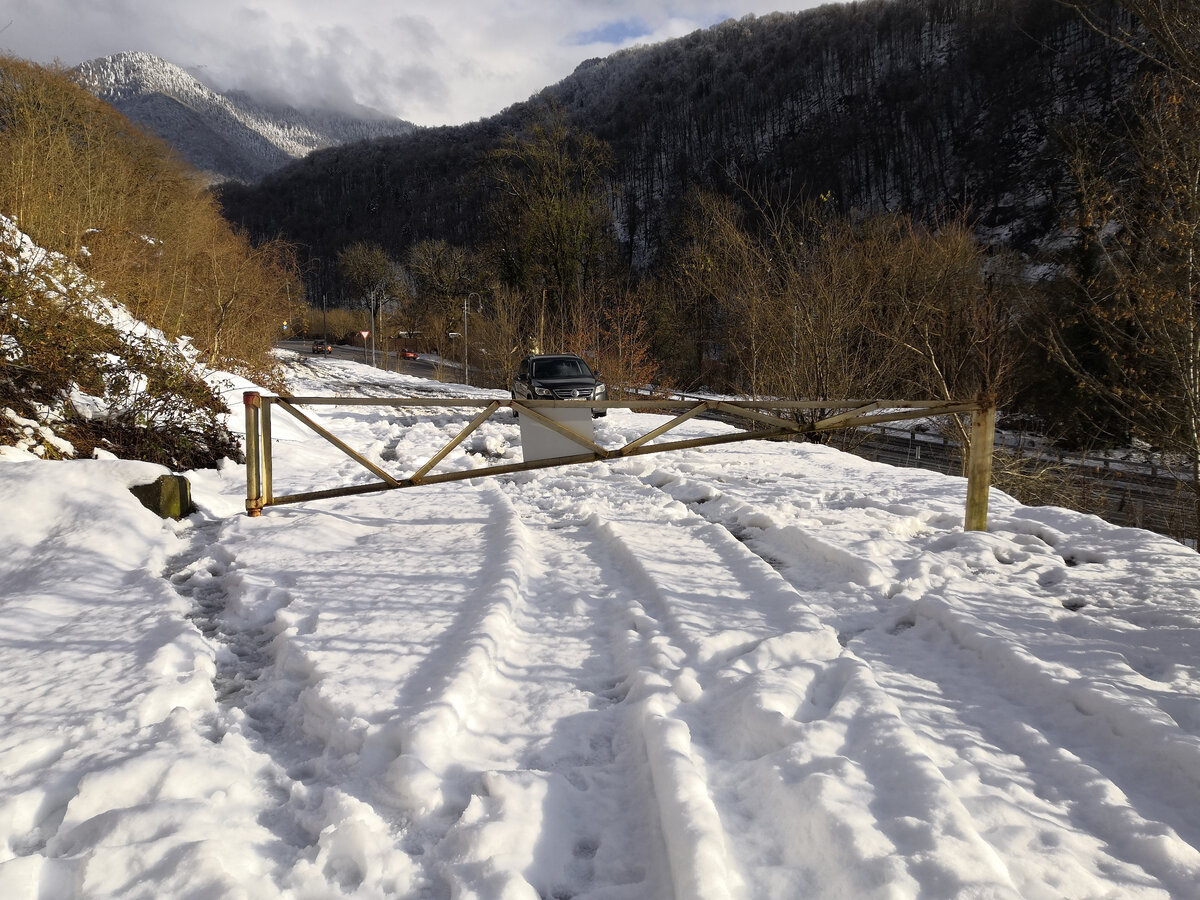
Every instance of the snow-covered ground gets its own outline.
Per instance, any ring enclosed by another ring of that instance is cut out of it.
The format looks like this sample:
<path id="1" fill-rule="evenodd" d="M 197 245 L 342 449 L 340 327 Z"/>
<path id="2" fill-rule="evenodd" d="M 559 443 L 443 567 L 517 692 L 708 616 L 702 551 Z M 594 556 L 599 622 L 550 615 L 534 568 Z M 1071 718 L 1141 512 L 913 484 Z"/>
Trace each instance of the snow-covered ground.
<path id="1" fill-rule="evenodd" d="M 1200 557 L 1168 539 L 1059 509 L 1022 507 L 994 491 L 988 533 L 962 532 L 965 481 L 911 469 L 893 469 L 811 444 L 748 443 L 266 509 L 261 519 L 244 516 L 245 467 L 189 473 L 199 512 L 179 523 L 157 519 L 126 490 L 163 470 L 113 459 L 50 463 L 11 449 L 0 455 L 0 898 L 367 897 L 632 900 L 676 898 L 1192 898 L 1200 889 Z M 376 463 L 405 476 L 442 446 L 475 411 L 319 406 L 313 414 Z M 275 417 L 275 493 L 329 488 L 371 477 L 322 439 Z M 455 389 L 334 359 L 289 358 L 295 394 L 405 395 Z M 519 458 L 517 423 L 499 414 L 441 464 L 444 470 Z M 616 411 L 596 423 L 599 439 L 616 447 L 663 419 Z M 692 420 L 693 435 L 725 426 Z"/>

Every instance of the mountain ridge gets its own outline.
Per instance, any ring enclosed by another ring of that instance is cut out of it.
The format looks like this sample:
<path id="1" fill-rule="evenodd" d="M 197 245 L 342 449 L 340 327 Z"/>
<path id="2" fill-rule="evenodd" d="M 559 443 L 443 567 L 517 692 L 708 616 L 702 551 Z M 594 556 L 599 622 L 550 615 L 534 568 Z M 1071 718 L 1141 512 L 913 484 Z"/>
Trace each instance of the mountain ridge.
<path id="1" fill-rule="evenodd" d="M 146 52 L 128 51 L 83 62 L 73 70 L 76 80 L 89 91 L 168 143 L 202 172 L 210 183 L 229 181 L 251 183 L 315 150 L 374 138 L 407 134 L 417 129 L 412 123 L 364 110 L 358 115 L 325 109 L 304 109 L 263 102 L 242 91 L 217 91 L 174 64 Z"/>
<path id="2" fill-rule="evenodd" d="M 747 185 L 799 200 L 826 198 L 849 217 L 896 211 L 932 223 L 963 214 L 986 243 L 1033 255 L 1058 240 L 1072 197 L 1059 135 L 1064 126 L 1119 118 L 1124 96 L 1139 68 L 1134 53 L 1111 44 L 1055 0 L 864 0 L 798 12 L 742 17 L 660 44 L 642 45 L 581 62 L 570 76 L 485 120 L 319 151 L 277 170 L 256 186 L 223 185 L 218 193 L 226 216 L 255 236 L 285 235 L 307 259 L 328 261 L 354 240 L 373 240 L 401 259 L 411 245 L 427 238 L 476 245 L 486 228 L 487 189 L 478 172 L 505 135 L 520 134 L 552 107 L 561 109 L 572 126 L 594 135 L 613 149 L 614 163 L 608 181 L 622 257 L 641 273 L 661 259 L 689 189 L 698 187 L 742 199 Z M 313 266 L 309 289 L 334 295 L 333 266 Z"/>

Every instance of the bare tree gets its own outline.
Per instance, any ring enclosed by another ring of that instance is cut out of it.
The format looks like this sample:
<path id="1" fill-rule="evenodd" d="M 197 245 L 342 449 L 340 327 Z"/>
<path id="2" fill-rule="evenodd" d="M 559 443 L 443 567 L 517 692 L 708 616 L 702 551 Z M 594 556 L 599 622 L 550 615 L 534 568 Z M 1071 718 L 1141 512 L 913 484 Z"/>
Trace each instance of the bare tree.
<path id="1" fill-rule="evenodd" d="M 44 68 L 0 54 L 0 210 L 19 219 L 22 229 L 45 248 L 63 252 L 141 319 L 173 336 L 186 334 L 214 360 L 266 381 L 274 379 L 270 349 L 300 298 L 291 251 L 279 241 L 255 245 L 229 227 L 199 177 L 159 141 L 142 132 L 110 106 L 79 87 L 61 67 Z"/>
<path id="2" fill-rule="evenodd" d="M 489 157 L 489 174 L 496 188 L 491 212 L 496 233 L 502 235 L 495 249 L 504 282 L 536 300 L 536 311 L 531 309 L 530 324 L 538 346 L 546 350 L 553 344 L 562 345 L 578 309 L 597 278 L 602 277 L 613 256 L 611 206 L 607 199 L 604 175 L 612 163 L 611 149 L 591 134 L 571 127 L 562 110 L 550 107 L 543 119 L 530 125 L 524 133 L 509 135 Z"/>
<path id="3" fill-rule="evenodd" d="M 1182 460 L 1195 501 L 1191 536 L 1200 547 L 1200 138 L 1200 18 L 1193 0 L 1114 0 L 1134 21 L 1128 26 L 1111 27 L 1102 17 L 1098 0 L 1060 0 L 1077 10 L 1090 25 L 1158 64 L 1133 99 L 1134 112 L 1126 132 L 1109 138 L 1110 151 L 1102 154 L 1087 146 L 1075 155 L 1073 170 L 1079 190 L 1080 258 L 1088 263 L 1077 271 L 1084 302 L 1071 323 L 1085 328 L 1104 363 L 1101 367 L 1083 356 L 1062 326 L 1047 330 L 1052 352 L 1086 389 L 1116 412 L 1130 433 Z"/>
<path id="4" fill-rule="evenodd" d="M 484 315 L 479 317 L 472 333 L 473 342 L 486 361 L 486 366 L 481 366 L 480 383 L 493 382 L 493 386 L 508 387 L 526 351 L 523 328 L 527 300 L 517 290 L 499 285 L 495 285 L 484 293 L 488 300 Z"/>
<path id="5" fill-rule="evenodd" d="M 688 305 L 708 308 L 720 335 L 725 361 L 731 366 L 730 379 L 735 389 L 757 397 L 768 393 L 768 347 L 778 336 L 768 281 L 771 264 L 771 246 L 751 233 L 742 211 L 731 198 L 709 193 L 698 192 L 692 195 L 692 211 L 687 220 L 688 242 L 675 260 L 676 277 L 699 302 Z"/>
<path id="6" fill-rule="evenodd" d="M 661 385 L 659 368 L 650 351 L 650 327 L 647 309 L 647 294 L 626 286 L 618 286 L 586 306 L 586 315 L 576 317 L 574 330 L 567 335 L 565 348 L 584 357 L 606 382 L 610 399 L 639 396 L 648 386 Z"/>
<path id="7" fill-rule="evenodd" d="M 1195 0 L 1058 0 L 1077 12 L 1090 27 L 1173 73 L 1194 88 L 1200 88 L 1200 21 Z M 1108 14 L 1114 3 L 1133 18 L 1126 25 Z"/>
<path id="8" fill-rule="evenodd" d="M 1100 368 L 1083 356 L 1062 328 L 1048 331 L 1052 351 L 1092 394 L 1116 410 L 1131 433 L 1183 460 L 1188 482 L 1197 491 L 1194 537 L 1200 540 L 1200 140 L 1200 98 L 1187 80 L 1169 74 L 1150 80 L 1138 105 L 1136 130 L 1121 146 L 1123 152 L 1113 160 L 1082 159 L 1075 168 L 1080 185 L 1081 219 L 1091 226 L 1083 231 L 1085 246 L 1081 255 L 1094 259 L 1093 268 L 1080 272 L 1082 290 L 1088 301 L 1069 324 L 1083 322 L 1107 364 Z"/>
<path id="9" fill-rule="evenodd" d="M 980 400 L 994 407 L 1013 400 L 1013 374 L 1021 358 L 1017 328 L 1018 306 L 1016 292 L 1010 288 L 1003 257 L 988 256 L 962 217 L 933 230 L 917 225 L 905 217 L 882 217 L 868 224 L 860 252 L 877 273 L 878 290 L 871 319 L 880 338 L 900 352 L 895 357 L 898 386 L 919 396 L 947 400 Z M 971 432 L 967 417 L 951 417 L 947 423 L 951 436 L 966 450 L 970 448 Z M 963 466 L 970 454 L 963 452 Z"/>
<path id="10" fill-rule="evenodd" d="M 465 332 L 464 301 L 472 292 L 482 294 L 482 272 L 475 256 L 468 251 L 441 240 L 425 240 L 410 247 L 407 259 L 415 293 L 416 316 L 423 322 L 423 328 L 433 334 L 439 356 L 446 356 L 448 334 L 452 331 Z M 461 354 L 464 350 L 465 339 L 457 342 L 457 348 Z M 450 325 L 456 321 L 460 326 L 456 329 Z"/>
<path id="11" fill-rule="evenodd" d="M 369 242 L 356 242 L 338 253 L 338 264 L 342 275 L 370 314 L 370 342 L 373 365 L 377 338 L 377 324 L 383 305 L 390 300 L 397 300 L 405 291 L 403 273 L 399 266 L 383 248 Z"/>

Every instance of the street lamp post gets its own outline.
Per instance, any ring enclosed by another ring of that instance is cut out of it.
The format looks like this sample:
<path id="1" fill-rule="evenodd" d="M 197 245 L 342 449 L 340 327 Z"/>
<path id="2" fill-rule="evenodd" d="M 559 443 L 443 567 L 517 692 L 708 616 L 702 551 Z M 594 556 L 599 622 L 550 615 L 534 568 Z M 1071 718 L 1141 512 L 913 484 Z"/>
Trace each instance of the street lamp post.
<path id="1" fill-rule="evenodd" d="M 464 384 L 470 385 L 469 354 L 468 325 L 468 313 L 470 298 L 480 296 L 475 292 L 470 292 L 464 299 L 463 315 L 464 319 L 463 337 L 464 341 L 463 346 Z"/>
<path id="2" fill-rule="evenodd" d="M 373 294 L 370 299 L 370 306 L 371 334 L 370 338 L 371 344 L 371 366 L 376 367 L 376 344 L 375 340 L 376 324 L 376 307 L 377 299 Z"/>

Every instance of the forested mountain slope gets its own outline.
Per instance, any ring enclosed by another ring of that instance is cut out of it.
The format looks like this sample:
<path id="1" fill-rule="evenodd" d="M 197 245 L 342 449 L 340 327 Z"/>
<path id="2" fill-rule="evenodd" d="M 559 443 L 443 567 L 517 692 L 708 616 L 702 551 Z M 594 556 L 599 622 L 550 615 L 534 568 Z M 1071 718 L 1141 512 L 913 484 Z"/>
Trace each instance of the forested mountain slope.
<path id="1" fill-rule="evenodd" d="M 85 62 L 75 69 L 76 78 L 84 87 L 166 141 L 215 182 L 229 180 L 251 182 L 315 149 L 382 136 L 411 132 L 413 124 L 384 116 L 353 115 L 327 110 L 300 110 L 287 106 L 263 104 L 240 92 L 221 93 L 214 91 L 177 66 L 146 53 L 126 52 Z"/>
<path id="2" fill-rule="evenodd" d="M 847 211 L 909 210 L 923 215 L 966 206 L 987 225 L 1013 228 L 1012 240 L 1027 240 L 1042 231 L 1061 172 L 1052 144 L 1056 128 L 1083 113 L 1105 114 L 1122 91 L 1131 66 L 1053 0 L 882 0 L 732 22 L 666 44 L 584 64 L 554 94 L 619 152 L 619 181 L 627 198 L 625 217 L 636 221 L 641 210 L 652 217 L 637 233 L 653 248 L 655 197 L 674 195 L 689 179 L 718 183 L 736 175 L 788 182 L 797 193 L 830 194 Z"/>
<path id="3" fill-rule="evenodd" d="M 611 189 L 624 251 L 635 266 L 651 264 L 661 249 L 675 204 L 693 183 L 726 190 L 733 181 L 782 184 L 796 197 L 827 195 L 845 211 L 905 210 L 930 219 L 966 208 L 989 238 L 1027 248 L 1055 227 L 1064 169 L 1055 134 L 1065 123 L 1112 115 L 1124 93 L 1135 64 L 1054 0 L 873 0 L 723 23 L 680 39 L 583 62 L 569 78 L 483 122 L 323 150 L 280 170 L 255 187 L 227 186 L 222 195 L 226 213 L 258 235 L 283 234 L 326 260 L 352 240 L 373 240 L 400 254 L 410 243 L 429 237 L 469 243 L 483 230 L 484 183 L 476 176 L 485 153 L 550 101 L 562 105 L 575 125 L 610 143 L 616 155 Z"/>

